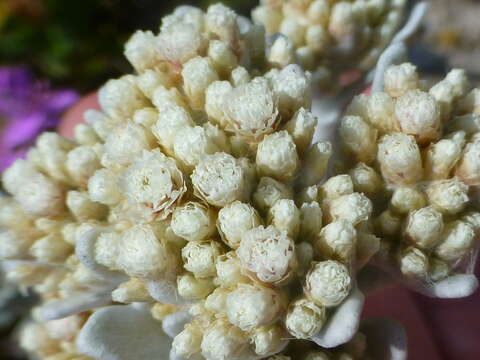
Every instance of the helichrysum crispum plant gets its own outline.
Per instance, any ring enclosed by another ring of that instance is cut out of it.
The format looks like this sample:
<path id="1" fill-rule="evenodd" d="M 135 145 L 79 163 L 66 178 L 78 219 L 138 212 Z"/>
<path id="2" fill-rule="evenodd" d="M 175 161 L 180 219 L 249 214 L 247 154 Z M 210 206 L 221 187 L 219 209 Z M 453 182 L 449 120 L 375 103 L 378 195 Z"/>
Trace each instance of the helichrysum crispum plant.
<path id="1" fill-rule="evenodd" d="M 391 220 L 378 214 L 377 197 L 385 198 L 387 180 L 413 176 L 409 171 L 398 175 L 398 167 L 375 170 L 371 150 L 377 143 L 376 133 L 365 124 L 359 137 L 355 126 L 340 125 L 340 134 L 348 152 L 353 148 L 365 164 L 353 164 L 350 173 L 332 177 L 321 184 L 334 148 L 327 142 L 311 143 L 319 119 L 311 113 L 311 74 L 292 62 L 289 53 L 266 43 L 264 27 L 237 16 L 231 9 L 217 3 L 204 12 L 193 7 L 181 7 L 163 19 L 159 34 L 138 30 L 125 45 L 125 55 L 137 72 L 107 82 L 98 93 L 101 111 L 90 110 L 85 113 L 86 123 L 77 126 L 73 141 L 51 133 L 43 134 L 25 160 L 19 160 L 2 175 L 5 188 L 13 197 L 3 200 L 0 222 L 9 229 L 1 234 L 0 255 L 12 265 L 8 276 L 24 286 L 32 286 L 42 297 L 42 303 L 33 313 L 37 320 L 48 321 L 96 309 L 78 332 L 78 346 L 53 351 L 53 356 L 72 356 L 78 353 L 93 354 L 86 339 L 103 325 L 94 322 L 112 310 L 111 302 L 131 304 L 123 307 L 126 318 L 142 320 L 137 329 L 157 329 L 156 319 L 164 324 L 159 339 L 166 333 L 173 338 L 171 359 L 242 359 L 285 358 L 302 355 L 289 352 L 305 339 L 321 344 L 343 306 L 353 299 L 362 306 L 355 275 L 378 252 L 383 255 L 388 249 L 385 233 L 377 231 Z M 386 88 L 400 90 L 402 81 L 387 73 Z M 394 118 L 381 116 L 379 128 L 386 132 Z M 346 112 L 351 115 L 364 104 L 357 98 Z M 355 313 L 348 334 L 355 335 L 359 314 Z M 33 345 L 27 350 L 40 355 L 43 345 Z M 423 145 L 432 136 L 430 131 L 418 137 Z M 442 103 L 448 111 L 448 97 L 440 90 Z M 448 80 L 456 90 L 457 72 Z M 384 102 L 371 106 L 382 113 Z M 358 150 L 355 140 L 367 148 Z M 423 125 L 413 120 L 413 128 Z"/>

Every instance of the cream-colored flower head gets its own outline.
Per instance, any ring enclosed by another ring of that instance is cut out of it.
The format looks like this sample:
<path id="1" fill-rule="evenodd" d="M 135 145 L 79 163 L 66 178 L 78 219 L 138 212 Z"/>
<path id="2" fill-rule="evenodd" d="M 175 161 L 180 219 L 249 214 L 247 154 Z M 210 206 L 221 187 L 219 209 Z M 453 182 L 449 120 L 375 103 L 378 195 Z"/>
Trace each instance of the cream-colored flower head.
<path id="1" fill-rule="evenodd" d="M 237 327 L 232 325 L 228 321 L 221 319 L 217 320 L 204 332 L 201 345 L 201 351 L 203 356 L 208 359 L 215 360 L 221 360 L 233 358 L 246 359 L 253 356 L 254 354 L 250 344 L 250 339 L 246 333 Z"/>
<path id="2" fill-rule="evenodd" d="M 141 204 L 151 209 L 153 213 L 158 214 L 162 219 L 171 214 L 186 191 L 186 185 L 182 173 L 176 165 L 175 160 L 164 155 L 158 150 L 152 151 L 144 151 L 124 172 L 121 179 L 121 186 L 123 195 L 133 204 Z"/>
<path id="3" fill-rule="evenodd" d="M 213 211 L 207 206 L 198 202 L 189 202 L 176 208 L 171 219 L 171 227 L 173 232 L 178 236 L 189 241 L 197 241 L 205 239 L 212 235 L 215 230 L 215 216 Z"/>
<path id="4" fill-rule="evenodd" d="M 411 212 L 409 215 L 407 220 L 405 229 L 406 237 L 412 241 L 417 246 L 421 248 L 430 248 L 437 243 L 443 230 L 443 223 L 442 214 L 432 207 L 427 207 Z"/>
<path id="5" fill-rule="evenodd" d="M 191 272 L 198 278 L 212 277 L 216 275 L 216 259 L 221 255 L 222 251 L 221 244 L 212 240 L 205 240 L 201 241 L 190 241 L 182 250 L 182 256 L 185 269 Z"/>
<path id="6" fill-rule="evenodd" d="M 244 268 L 255 275 L 261 281 L 268 283 L 278 283 L 288 278 L 292 273 L 296 265 L 295 248 L 294 242 L 286 233 L 279 230 L 272 226 L 265 227 L 261 226 L 248 231 L 242 235 L 240 246 L 237 250 L 238 256 Z"/>
<path id="7" fill-rule="evenodd" d="M 356 239 L 357 236 L 356 231 L 351 222 L 344 220 L 338 220 L 326 225 L 321 231 L 315 243 L 316 252 L 323 258 L 336 258 L 342 261 L 350 262 L 355 255 Z"/>
<path id="8" fill-rule="evenodd" d="M 331 307 L 339 305 L 348 295 L 352 286 L 352 280 L 346 266 L 339 262 L 331 260 L 327 260 L 313 264 L 310 270 L 307 274 L 305 282 L 305 291 L 311 300 L 320 306 Z"/>
<path id="9" fill-rule="evenodd" d="M 118 257 L 116 261 L 117 266 L 131 276 L 152 279 L 157 279 L 172 271 L 175 271 L 178 261 L 167 244 L 164 239 L 159 239 L 156 235 L 153 228 L 148 225 L 137 225 L 123 232 L 120 238 L 120 242 L 118 245 Z"/>
<path id="10" fill-rule="evenodd" d="M 238 160 L 232 156 L 222 152 L 205 156 L 194 169 L 191 178 L 194 188 L 195 194 L 209 203 L 214 206 L 222 207 L 234 201 L 243 199 L 245 193 L 246 181 L 247 181 L 245 171 Z"/>
<path id="11" fill-rule="evenodd" d="M 288 345 L 289 341 L 287 338 L 288 335 L 281 324 L 277 322 L 275 324 L 258 327 L 252 332 L 251 337 L 255 349 L 255 353 L 263 357 L 272 355 L 280 352 Z"/>
<path id="12" fill-rule="evenodd" d="M 268 177 L 262 177 L 259 181 L 256 189 L 253 194 L 253 201 L 258 209 L 264 212 L 273 206 L 278 200 L 283 199 L 292 199 L 293 197 L 292 191 L 291 187 L 287 185 Z"/>
<path id="13" fill-rule="evenodd" d="M 247 231 L 262 225 L 262 219 L 254 207 L 249 204 L 238 201 L 234 201 L 234 202 L 222 208 L 218 213 L 217 228 L 221 236 L 223 241 L 233 249 L 237 249 L 239 247 L 242 235 Z"/>
<path id="14" fill-rule="evenodd" d="M 420 250 L 416 248 L 411 248 L 404 251 L 400 256 L 400 269 L 403 274 L 408 277 L 417 277 L 421 278 L 426 276 L 428 271 L 428 259 L 426 255 Z"/>
<path id="15" fill-rule="evenodd" d="M 256 163 L 259 174 L 265 176 L 270 176 L 277 179 L 286 181 L 290 180 L 295 176 L 300 164 L 298 154 L 296 150 L 296 146 L 292 138 L 287 131 L 279 131 L 265 137 L 258 147 L 256 157 Z"/>
<path id="16" fill-rule="evenodd" d="M 268 325 L 277 320 L 283 310 L 284 306 L 281 296 L 277 292 L 272 289 L 254 285 L 240 284 L 237 288 L 228 294 L 226 302 L 227 315 L 230 322 L 234 325 L 245 331 L 250 331 L 259 326 Z"/>
<path id="17" fill-rule="evenodd" d="M 228 131 L 242 136 L 253 141 L 258 141 L 265 135 L 273 132 L 279 119 L 278 116 L 277 102 L 267 80 L 263 78 L 256 78 L 250 82 L 236 87 L 226 94 L 224 98 L 224 115 L 226 123 L 225 128 Z"/>
<path id="18" fill-rule="evenodd" d="M 396 133 L 382 137 L 379 144 L 377 159 L 381 167 L 382 175 L 390 182 L 397 184 L 409 184 L 419 180 L 423 174 L 421 155 L 419 148 L 413 137 L 400 133 Z"/>
<path id="19" fill-rule="evenodd" d="M 319 306 L 305 298 L 301 298 L 296 300 L 289 305 L 285 321 L 285 325 L 290 334 L 300 339 L 308 339 L 320 331 L 324 324 L 326 319 L 326 312 L 324 307 Z"/>
<path id="20" fill-rule="evenodd" d="M 285 231 L 291 239 L 296 240 L 300 230 L 301 221 L 300 218 L 301 214 L 299 209 L 296 206 L 293 200 L 285 199 L 279 199 L 273 206 L 270 210 L 268 216 L 268 223 L 272 225 L 276 228 L 281 231 Z"/>
<path id="21" fill-rule="evenodd" d="M 146 98 L 137 86 L 131 74 L 114 80 L 110 80 L 98 91 L 98 100 L 102 109 L 107 115 L 116 120 L 122 120 L 124 121 L 132 117 L 136 110 L 144 107 L 148 105 Z"/>

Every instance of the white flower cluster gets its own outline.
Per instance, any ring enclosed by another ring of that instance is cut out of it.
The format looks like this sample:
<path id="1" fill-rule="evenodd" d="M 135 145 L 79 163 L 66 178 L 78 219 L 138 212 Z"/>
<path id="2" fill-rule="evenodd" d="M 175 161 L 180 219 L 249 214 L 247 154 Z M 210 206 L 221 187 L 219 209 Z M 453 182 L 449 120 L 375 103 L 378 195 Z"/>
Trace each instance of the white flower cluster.
<path id="1" fill-rule="evenodd" d="M 329 143 L 311 144 L 318 119 L 309 111 L 311 99 L 310 78 L 297 64 L 268 70 L 263 27 L 251 24 L 222 5 L 213 5 L 205 12 L 192 7 L 181 7 L 163 20 L 159 35 L 139 31 L 126 43 L 125 54 L 138 73 L 108 81 L 98 94 L 101 111 L 87 110 L 84 124 L 78 125 L 71 141 L 52 133 L 43 134 L 25 160 L 19 160 L 3 174 L 3 186 L 13 197 L 1 200 L 0 225 L 8 229 L 0 234 L 0 257 L 10 263 L 9 278 L 42 294 L 43 303 L 33 312 L 38 320 L 59 318 L 115 302 L 152 304 L 152 316 L 163 321 L 165 327 L 183 313 L 190 320 L 174 334 L 173 352 L 181 357 L 192 358 L 200 356 L 210 360 L 267 358 L 283 351 L 291 338 L 310 339 L 320 331 L 334 309 L 346 299 L 355 285 L 354 274 L 378 249 L 379 241 L 364 224 L 370 219 L 372 204 L 363 194 L 355 193 L 351 177 L 334 177 L 322 186 L 317 185 L 324 175 L 333 149 Z"/>
<path id="2" fill-rule="evenodd" d="M 350 161 L 347 171 L 355 178 L 354 182 L 356 191 L 363 191 L 372 199 L 377 217 L 372 221 L 375 234 L 382 238 L 382 248 L 397 258 L 399 269 L 406 277 L 436 282 L 462 270 L 462 263 L 474 249 L 476 237 L 480 230 L 480 214 L 476 209 L 474 194 L 476 188 L 480 183 L 480 98 L 478 89 L 471 90 L 464 71 L 457 69 L 452 70 L 442 81 L 428 88 L 421 82 L 414 66 L 408 63 L 389 67 L 385 74 L 385 91 L 366 95 L 359 95 L 354 99 L 340 125 L 340 135 L 343 148 Z"/>
<path id="3" fill-rule="evenodd" d="M 35 355 L 35 358 L 58 360 L 66 359 L 79 360 L 94 360 L 93 358 L 80 354 L 77 349 L 75 341 L 83 325 L 90 314 L 85 313 L 70 316 L 57 320 L 53 320 L 43 323 L 36 323 L 32 322 L 23 326 L 19 335 L 19 341 L 22 348 L 30 354 Z"/>
<path id="4" fill-rule="evenodd" d="M 274 37 L 268 60 L 273 66 L 284 66 L 288 63 L 296 62 L 305 69 L 315 71 L 322 78 L 333 78 L 346 70 L 353 70 L 368 71 L 374 64 L 392 39 L 402 21 L 406 0 L 372 0 L 368 1 L 360 0 L 349 1 L 337 0 L 261 0 L 259 6 L 253 10 L 252 17 L 255 22 L 263 24 L 268 34 L 282 34 Z"/>

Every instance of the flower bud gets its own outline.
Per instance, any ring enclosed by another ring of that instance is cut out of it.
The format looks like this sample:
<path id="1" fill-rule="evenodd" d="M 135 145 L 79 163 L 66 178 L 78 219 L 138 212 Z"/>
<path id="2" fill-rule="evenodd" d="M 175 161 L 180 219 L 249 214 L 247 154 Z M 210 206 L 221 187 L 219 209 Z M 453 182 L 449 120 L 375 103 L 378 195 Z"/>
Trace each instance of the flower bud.
<path id="1" fill-rule="evenodd" d="M 221 245 L 217 242 L 212 240 L 204 240 L 202 241 L 190 241 L 182 250 L 182 257 L 184 264 L 184 268 L 194 274 L 196 278 L 204 278 L 216 276 L 216 259 L 221 255 L 222 251 Z"/>
<path id="2" fill-rule="evenodd" d="M 236 87 L 247 83 L 251 81 L 251 78 L 249 72 L 243 67 L 240 66 L 231 71 L 230 80 L 234 87 Z"/>
<path id="3" fill-rule="evenodd" d="M 382 180 L 379 174 L 372 168 L 363 163 L 358 163 L 349 173 L 354 187 L 354 191 L 360 193 L 364 193 L 370 196 L 374 196 L 381 192 L 382 186 Z"/>
<path id="4" fill-rule="evenodd" d="M 455 171 L 455 175 L 459 177 L 465 184 L 470 185 L 480 185 L 480 141 L 474 141 L 466 145 L 463 155 L 459 162 Z"/>
<path id="5" fill-rule="evenodd" d="M 244 196 L 246 185 L 247 187 L 245 171 L 237 159 L 230 155 L 222 152 L 219 152 L 212 155 L 206 155 L 195 168 L 191 176 L 195 195 L 206 201 L 211 205 L 221 207 L 226 205 L 236 200 L 242 200 Z"/>
<path id="6" fill-rule="evenodd" d="M 346 116 L 342 118 L 339 130 L 343 148 L 348 153 L 354 156 L 355 159 L 360 162 L 371 163 L 375 158 L 377 150 L 377 137 L 378 131 L 367 123 L 360 117 L 356 116 Z"/>
<path id="7" fill-rule="evenodd" d="M 324 307 L 318 306 L 314 303 L 304 298 L 293 301 L 288 308 L 285 323 L 287 330 L 298 339 L 309 339 L 320 331 L 326 320 L 326 312 Z"/>
<path id="8" fill-rule="evenodd" d="M 427 93 L 417 90 L 411 90 L 398 98 L 395 107 L 395 114 L 399 122 L 401 130 L 405 134 L 414 136 L 416 140 L 419 144 L 427 144 L 438 139 L 441 134 L 441 128 L 442 124 L 440 116 L 440 111 L 434 98 Z"/>
<path id="9" fill-rule="evenodd" d="M 162 57 L 174 63 L 184 63 L 199 54 L 204 52 L 208 43 L 204 36 L 195 25 L 181 21 L 179 22 L 168 25 L 170 26 L 163 26 L 161 31 L 157 38 L 158 49 Z"/>
<path id="10" fill-rule="evenodd" d="M 215 230 L 215 216 L 212 210 L 200 203 L 196 202 L 188 202 L 186 204 L 176 208 L 172 215 L 171 226 L 174 233 L 184 239 L 190 241 L 197 241 L 205 239 L 212 235 Z"/>
<path id="11" fill-rule="evenodd" d="M 356 225 L 361 222 L 369 219 L 373 210 L 373 206 L 370 200 L 365 195 L 358 193 L 353 193 L 348 195 L 344 195 L 332 200 L 329 205 L 329 214 L 333 221 L 341 219 L 347 220 L 354 225 Z"/>
<path id="12" fill-rule="evenodd" d="M 284 129 L 289 133 L 296 145 L 297 150 L 301 153 L 305 152 L 312 140 L 313 136 L 318 120 L 310 111 L 306 110 L 302 107 L 297 111 L 289 121 L 285 124 Z"/>
<path id="13" fill-rule="evenodd" d="M 227 321 L 223 319 L 220 319 L 215 322 L 207 329 L 205 330 L 201 345 L 202 355 L 207 359 L 215 360 L 234 359 L 247 359 L 250 357 L 254 357 L 253 351 L 250 347 L 250 340 L 247 334 L 238 328 L 232 325 Z"/>
<path id="14" fill-rule="evenodd" d="M 101 142 L 101 138 L 97 134 L 94 128 L 88 124 L 81 123 L 74 126 L 74 138 L 77 143 L 81 145 L 87 146 L 91 146 Z"/>
<path id="15" fill-rule="evenodd" d="M 458 105 L 458 109 L 461 114 L 469 113 L 480 114 L 480 88 L 475 88 L 464 98 L 460 101 Z"/>
<path id="16" fill-rule="evenodd" d="M 177 277 L 177 281 L 178 293 L 184 298 L 190 300 L 197 300 L 205 298 L 213 291 L 215 287 L 213 283 L 212 278 L 197 278 L 190 274 L 186 273 Z"/>
<path id="17" fill-rule="evenodd" d="M 367 264 L 372 257 L 380 250 L 381 243 L 381 239 L 372 234 L 368 232 L 361 231 L 357 231 L 356 252 L 356 268 L 360 269 Z"/>
<path id="18" fill-rule="evenodd" d="M 234 11 L 222 4 L 219 3 L 209 6 L 205 18 L 205 25 L 208 32 L 219 38 L 224 41 L 230 42 L 234 42 L 237 38 L 239 36 L 238 32 L 237 17 L 238 17 Z"/>
<path id="19" fill-rule="evenodd" d="M 153 126 L 156 122 L 159 116 L 159 112 L 154 108 L 146 107 L 147 108 L 143 108 L 136 111 L 133 117 L 133 121 L 137 124 L 141 125 L 148 129 Z"/>
<path id="20" fill-rule="evenodd" d="M 181 129 L 185 127 L 190 127 L 194 126 L 193 120 L 188 112 L 183 108 L 177 105 L 171 104 L 161 108 L 157 122 L 152 127 L 152 131 L 162 148 L 167 151 L 173 151 L 173 148 L 176 136 Z"/>
<path id="21" fill-rule="evenodd" d="M 212 63 L 215 69 L 219 74 L 226 75 L 230 73 L 237 65 L 238 61 L 236 56 L 230 47 L 228 43 L 217 40 L 211 40 L 209 44 L 208 52 L 208 56 Z"/>
<path id="22" fill-rule="evenodd" d="M 163 239 L 158 239 L 150 225 L 135 225 L 122 233 L 118 247 L 117 266 L 130 276 L 135 277 L 153 279 L 161 277 L 164 273 L 173 269 L 177 260 Z"/>
<path id="23" fill-rule="evenodd" d="M 112 293 L 112 300 L 116 302 L 124 303 L 128 304 L 134 302 L 152 302 L 153 300 L 150 296 L 148 291 L 144 283 L 138 279 L 133 278 L 128 281 L 120 284 Z"/>
<path id="24" fill-rule="evenodd" d="M 258 78 L 248 83 L 238 86 L 231 91 L 225 94 L 224 103 L 224 113 L 226 124 L 226 130 L 241 135 L 246 138 L 261 139 L 265 134 L 272 133 L 278 120 L 278 112 L 273 94 L 268 85 L 267 81 L 262 78 Z"/>
<path id="25" fill-rule="evenodd" d="M 428 276 L 432 281 L 437 282 L 446 278 L 447 278 L 450 272 L 450 269 L 449 265 L 445 262 L 441 260 L 435 258 L 431 258 L 430 261 L 429 268 L 429 272 Z"/>
<path id="26" fill-rule="evenodd" d="M 213 66 L 211 61 L 207 58 L 195 57 L 184 64 L 182 69 L 183 85 L 186 95 L 190 100 L 194 108 L 199 109 L 203 108 L 205 101 L 205 93 L 208 86 L 213 82 L 219 80 L 218 75 Z"/>
<path id="27" fill-rule="evenodd" d="M 367 104 L 366 111 L 368 116 L 365 119 L 382 133 L 389 133 L 395 131 L 399 131 L 399 126 L 398 121 L 395 115 L 395 103 L 393 98 L 389 95 L 383 92 L 376 92 L 366 98 Z"/>
<path id="28" fill-rule="evenodd" d="M 280 25 L 279 32 L 283 34 L 292 41 L 295 47 L 301 47 L 304 43 L 306 27 L 300 23 L 292 18 L 285 18 Z"/>
<path id="29" fill-rule="evenodd" d="M 239 283 L 248 282 L 248 278 L 243 275 L 240 261 L 234 252 L 230 252 L 228 253 L 217 257 L 216 270 L 217 277 L 216 282 L 220 285 L 226 287 L 231 287 L 236 285 Z"/>
<path id="30" fill-rule="evenodd" d="M 125 120 L 131 118 L 136 110 L 148 106 L 147 101 L 142 92 L 138 88 L 132 78 L 134 76 L 124 76 L 118 79 L 109 80 L 98 92 L 98 101 L 103 111 L 112 118 L 118 120 Z"/>
<path id="31" fill-rule="evenodd" d="M 316 238 L 320 231 L 322 227 L 322 216 L 323 218 L 322 210 L 318 202 L 312 201 L 313 202 L 301 204 L 300 213 L 300 218 L 301 222 L 300 229 L 300 234 L 299 238 L 303 241 L 311 241 Z"/>
<path id="32" fill-rule="evenodd" d="M 318 142 L 311 147 L 307 152 L 304 161 L 304 166 L 303 164 L 304 172 L 302 175 L 302 186 L 310 186 L 318 183 L 322 178 L 325 174 L 328 164 L 330 158 L 332 154 L 332 145 L 328 142 Z"/>
<path id="33" fill-rule="evenodd" d="M 251 338 L 253 343 L 256 354 L 263 357 L 272 355 L 277 353 L 283 350 L 287 345 L 289 341 L 287 338 L 287 334 L 283 327 L 277 323 L 277 324 L 268 325 L 255 328 L 251 334 Z"/>
<path id="34" fill-rule="evenodd" d="M 57 233 L 53 233 L 46 236 L 36 240 L 34 244 L 30 247 L 29 252 L 32 256 L 36 258 L 39 262 L 46 263 L 60 263 L 64 262 L 67 257 L 71 254 L 72 250 L 72 245 L 64 241 L 61 235 Z"/>
<path id="35" fill-rule="evenodd" d="M 314 301 L 318 306 L 333 307 L 339 305 L 347 297 L 350 292 L 352 284 L 352 281 L 346 266 L 336 261 L 330 260 L 314 263 L 313 263 L 313 264 L 306 277 L 305 290 L 310 299 Z"/>
<path id="36" fill-rule="evenodd" d="M 183 196 L 187 189 L 182 172 L 178 169 L 174 160 L 164 155 L 157 149 L 149 152 L 145 150 L 124 172 L 120 181 L 122 192 L 131 204 L 142 204 L 150 208 L 152 212 L 159 215 L 161 219 L 169 215 Z"/>
<path id="37" fill-rule="evenodd" d="M 105 153 L 102 159 L 102 164 L 107 167 L 124 166 L 129 165 L 135 158 L 137 156 L 141 154 L 143 150 L 147 150 L 154 147 L 154 140 L 150 133 L 143 127 L 130 121 L 118 125 L 106 138 L 104 147 Z"/>
<path id="38" fill-rule="evenodd" d="M 296 265 L 295 249 L 293 240 L 284 233 L 272 226 L 265 227 L 260 226 L 246 232 L 242 236 L 240 246 L 237 250 L 237 254 L 244 268 L 252 273 L 261 281 L 269 283 L 279 283 L 289 278 Z"/>
<path id="39" fill-rule="evenodd" d="M 216 314 L 226 315 L 226 305 L 227 297 L 230 292 L 230 289 L 226 289 L 221 287 L 217 287 L 205 300 L 204 306 L 208 310 Z"/>
<path id="40" fill-rule="evenodd" d="M 282 70 L 273 69 L 264 75 L 269 81 L 271 87 L 278 101 L 278 107 L 282 118 L 289 119 L 301 108 L 309 109 L 311 106 L 311 77 L 309 73 L 305 73 L 301 67 L 295 64 L 293 64 L 282 68 Z"/>
<path id="41" fill-rule="evenodd" d="M 185 167 L 189 171 L 195 167 L 206 154 L 213 154 L 221 150 L 210 137 L 209 137 L 204 128 L 197 126 L 194 127 L 184 127 L 179 129 L 174 141 L 173 147 L 175 156 Z"/>
<path id="42" fill-rule="evenodd" d="M 300 211 L 296 206 L 293 200 L 283 199 L 279 200 L 270 208 L 268 216 L 268 223 L 272 225 L 279 230 L 286 232 L 289 237 L 295 240 L 297 238 L 300 228 Z"/>
<path id="43" fill-rule="evenodd" d="M 262 177 L 258 183 L 257 187 L 253 195 L 253 199 L 255 206 L 263 212 L 265 212 L 275 204 L 275 202 L 281 199 L 292 199 L 293 197 L 292 191 L 290 187 L 271 178 L 267 177 Z"/>
<path id="44" fill-rule="evenodd" d="M 0 259 L 11 259 L 27 257 L 28 255 L 28 250 L 34 241 L 35 239 L 31 237 L 28 233 L 24 232 L 18 232 L 11 230 L 2 230 L 0 233 Z"/>
<path id="45" fill-rule="evenodd" d="M 443 223 L 442 214 L 432 207 L 427 207 L 411 212 L 408 217 L 405 228 L 405 233 L 408 240 L 412 241 L 414 245 L 424 249 L 428 249 L 434 246 L 438 241 L 443 231 Z"/>
<path id="46" fill-rule="evenodd" d="M 273 43 L 269 51 L 268 56 L 268 61 L 272 67 L 283 68 L 290 64 L 295 63 L 295 51 L 294 44 L 285 36 L 280 34 Z"/>
<path id="47" fill-rule="evenodd" d="M 83 187 L 87 184 L 88 180 L 93 174 L 95 171 L 101 167 L 100 161 L 92 147 L 88 146 L 79 146 L 74 149 L 67 154 L 66 168 L 68 172 L 70 177 L 78 184 Z"/>
<path id="48" fill-rule="evenodd" d="M 287 131 L 280 131 L 264 137 L 257 150 L 256 159 L 256 163 L 259 174 L 265 176 L 270 176 L 279 180 L 287 181 L 292 179 L 295 175 L 299 167 L 299 160 L 294 141 Z"/>
<path id="49" fill-rule="evenodd" d="M 116 204 L 121 201 L 122 198 L 117 181 L 117 174 L 109 169 L 101 169 L 96 171 L 93 175 L 88 181 L 88 189 L 89 195 L 91 200 L 97 202 L 107 205 L 111 206 Z"/>
<path id="50" fill-rule="evenodd" d="M 396 235 L 400 230 L 402 223 L 402 218 L 393 212 L 389 208 L 380 214 L 375 220 L 375 228 L 377 232 L 383 236 L 387 237 Z"/>
<path id="51" fill-rule="evenodd" d="M 154 35 L 151 31 L 143 31 L 137 30 L 130 38 L 125 45 L 124 55 L 134 68 L 139 72 L 155 67 L 160 62 L 161 58 L 156 45 L 156 39 Z"/>
<path id="52" fill-rule="evenodd" d="M 338 220 L 326 225 L 321 231 L 315 243 L 315 248 L 318 254 L 323 258 L 335 258 L 347 262 L 351 261 L 355 254 L 356 240 L 356 231 L 351 222 L 344 220 Z"/>
<path id="53" fill-rule="evenodd" d="M 451 171 L 461 156 L 462 146 L 452 139 L 443 139 L 433 144 L 426 150 L 424 158 L 425 170 L 425 174 L 428 178 L 433 180 L 438 179 L 444 179 L 448 177 Z"/>
<path id="54" fill-rule="evenodd" d="M 271 324 L 278 319 L 283 309 L 283 301 L 279 293 L 272 289 L 259 286 L 244 284 L 239 284 L 236 289 L 228 294 L 226 305 L 228 319 L 234 325 L 245 331 L 251 331 L 259 326 Z"/>
<path id="55" fill-rule="evenodd" d="M 70 212 L 74 215 L 76 219 L 80 221 L 84 221 L 88 219 L 100 219 L 105 218 L 108 212 L 108 208 L 104 205 L 90 200 L 88 193 L 72 190 L 67 193 L 66 200 L 66 204 Z"/>
<path id="56" fill-rule="evenodd" d="M 407 184 L 415 182 L 421 179 L 423 171 L 422 166 L 422 161 L 419 148 L 413 137 L 400 133 L 396 133 L 383 136 L 380 140 L 377 157 L 378 162 L 379 161 L 383 177 L 389 182 L 396 184 Z"/>
<path id="57" fill-rule="evenodd" d="M 203 332 L 199 325 L 195 323 L 190 323 L 185 325 L 184 329 L 173 339 L 172 348 L 176 355 L 184 357 L 189 358 L 193 356 L 201 351 L 201 347 Z"/>
<path id="58" fill-rule="evenodd" d="M 472 248 L 475 237 L 475 233 L 471 225 L 462 221 L 454 221 L 446 225 L 443 233 L 441 236 L 440 243 L 434 250 L 435 255 L 442 260 L 449 262 L 453 262 L 460 259 Z"/>
<path id="59" fill-rule="evenodd" d="M 468 186 L 463 183 L 456 178 L 445 180 L 440 180 L 432 182 L 426 190 L 429 202 L 439 211 L 445 214 L 456 214 L 463 210 L 469 200 L 468 193 Z"/>
<path id="60" fill-rule="evenodd" d="M 426 276 L 428 271 L 428 259 L 426 255 L 420 250 L 414 247 L 407 249 L 400 254 L 400 260 L 399 258 L 400 265 L 400 269 L 403 274 L 408 277 L 417 277 L 422 278 Z"/>
<path id="61" fill-rule="evenodd" d="M 98 237 L 95 243 L 94 253 L 95 261 L 111 270 L 119 270 L 119 267 L 117 265 L 117 261 L 119 254 L 119 250 L 122 243 L 121 235 L 115 232 L 102 232 Z"/>
<path id="62" fill-rule="evenodd" d="M 229 92 L 233 89 L 231 84 L 227 81 L 215 81 L 209 85 L 206 91 L 205 100 L 205 110 L 208 116 L 209 120 L 222 126 L 223 127 L 225 126 L 224 111 L 225 98 Z"/>
<path id="63" fill-rule="evenodd" d="M 384 86 L 387 93 L 393 97 L 399 97 L 401 96 L 410 90 L 414 90 L 420 88 L 419 78 L 416 67 L 409 63 L 402 63 L 404 64 L 390 66 L 386 71 L 384 77 Z"/>
<path id="64" fill-rule="evenodd" d="M 237 249 L 239 247 L 242 235 L 247 231 L 262 225 L 262 220 L 259 214 L 251 205 L 236 201 L 221 208 L 218 214 L 217 227 L 223 241 L 233 249 Z"/>
<path id="65" fill-rule="evenodd" d="M 17 191 L 15 194 L 15 198 L 26 213 L 36 216 L 53 216 L 60 215 L 64 210 L 64 194 L 63 189 L 49 178 L 40 173 L 34 173 L 24 181 L 20 180 L 21 187 Z"/>

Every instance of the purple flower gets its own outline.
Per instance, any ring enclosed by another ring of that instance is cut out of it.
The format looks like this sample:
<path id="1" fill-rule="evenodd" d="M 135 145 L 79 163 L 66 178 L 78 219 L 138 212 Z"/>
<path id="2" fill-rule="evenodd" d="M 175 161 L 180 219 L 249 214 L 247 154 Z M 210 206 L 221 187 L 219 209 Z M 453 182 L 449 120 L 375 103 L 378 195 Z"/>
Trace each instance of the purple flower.
<path id="1" fill-rule="evenodd" d="M 69 89 L 51 90 L 48 82 L 36 80 L 28 69 L 17 67 L 0 67 L 0 127 L 1 131 L 0 140 L 0 172 L 9 166 L 16 158 L 24 156 L 39 134 L 44 131 L 54 129 L 58 123 L 63 112 L 77 101 L 80 96 L 74 91 Z"/>

